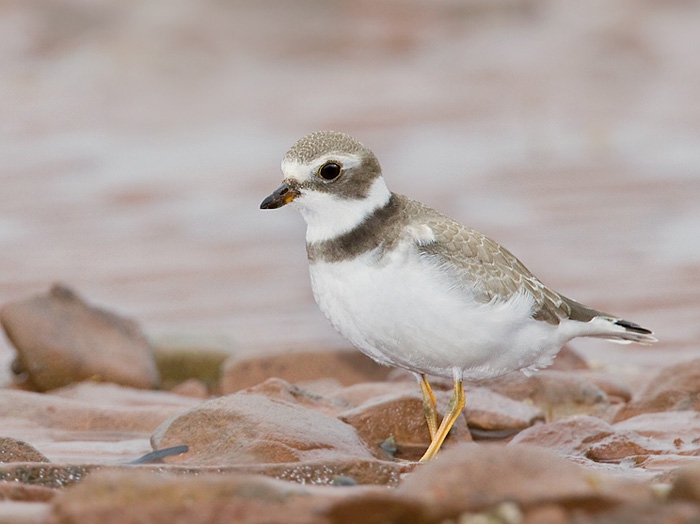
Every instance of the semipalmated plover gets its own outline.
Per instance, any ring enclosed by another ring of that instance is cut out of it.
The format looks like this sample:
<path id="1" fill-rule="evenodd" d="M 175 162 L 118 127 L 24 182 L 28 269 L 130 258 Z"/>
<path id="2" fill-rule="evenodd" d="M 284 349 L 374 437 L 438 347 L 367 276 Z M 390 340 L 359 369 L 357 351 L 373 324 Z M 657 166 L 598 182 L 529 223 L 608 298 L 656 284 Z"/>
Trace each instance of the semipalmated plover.
<path id="1" fill-rule="evenodd" d="M 530 371 L 546 367 L 564 344 L 578 336 L 598 337 L 620 342 L 652 343 L 656 341 L 649 329 L 578 303 L 544 286 L 514 255 L 493 240 L 416 201 L 388 191 L 378 161 L 373 152 L 347 134 L 322 130 L 300 139 L 282 158 L 283 184 L 261 203 L 261 209 L 274 209 L 291 203 L 300 211 L 307 224 L 306 242 L 313 294 L 321 310 L 340 334 L 377 362 L 410 370 L 419 380 L 431 442 L 421 461 L 434 457 L 465 404 L 462 379 L 486 379 L 518 370 Z M 435 399 L 425 374 L 453 378 L 454 392 L 446 413 L 439 426 Z"/>

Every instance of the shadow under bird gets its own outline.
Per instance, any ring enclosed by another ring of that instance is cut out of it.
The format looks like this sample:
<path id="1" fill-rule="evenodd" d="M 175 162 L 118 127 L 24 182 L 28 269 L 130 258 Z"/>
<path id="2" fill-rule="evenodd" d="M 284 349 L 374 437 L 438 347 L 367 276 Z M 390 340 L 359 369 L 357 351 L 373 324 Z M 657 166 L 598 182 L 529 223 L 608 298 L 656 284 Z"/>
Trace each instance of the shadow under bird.
<path id="1" fill-rule="evenodd" d="M 319 131 L 300 139 L 285 155 L 282 162 L 283 184 L 260 204 L 261 209 L 275 209 L 290 203 L 299 210 L 307 224 L 306 242 L 313 294 L 320 308 L 339 333 L 376 362 L 409 370 L 418 378 L 431 442 L 421 461 L 434 457 L 465 405 L 463 381 L 495 377 L 518 370 L 531 371 L 548 366 L 561 347 L 575 337 L 598 337 L 618 342 L 650 344 L 656 341 L 651 331 L 619 317 L 587 307 L 546 287 L 510 252 L 491 239 L 418 202 L 388 191 L 378 160 L 368 148 L 343 132 Z M 455 390 L 443 419 L 439 424 L 435 397 L 425 375 L 452 377 Z"/>

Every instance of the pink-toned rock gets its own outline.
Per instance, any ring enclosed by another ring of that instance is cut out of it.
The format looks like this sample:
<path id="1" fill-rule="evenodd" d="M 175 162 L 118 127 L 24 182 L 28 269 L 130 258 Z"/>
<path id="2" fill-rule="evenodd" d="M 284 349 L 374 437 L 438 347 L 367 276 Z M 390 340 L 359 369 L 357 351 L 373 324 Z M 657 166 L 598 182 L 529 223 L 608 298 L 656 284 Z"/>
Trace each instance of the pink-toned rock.
<path id="1" fill-rule="evenodd" d="M 477 512 L 489 509 L 505 502 L 515 503 L 525 511 L 544 505 L 554 504 L 567 509 L 578 508 L 582 510 L 614 506 L 632 501 L 637 503 L 652 502 L 653 498 L 650 488 L 635 482 L 612 479 L 576 465 L 547 450 L 530 446 L 518 445 L 505 446 L 489 444 L 462 444 L 442 453 L 434 460 L 415 470 L 396 490 L 396 495 L 422 504 L 428 515 L 437 523 L 445 519 L 453 519 L 466 512 Z"/>
<path id="2" fill-rule="evenodd" d="M 199 404 L 199 400 L 185 397 L 171 392 L 135 389 L 111 383 L 80 382 L 63 388 L 53 390 L 44 396 L 62 398 L 85 402 L 90 404 L 94 407 L 102 406 L 107 407 L 117 407 L 122 408 L 130 406 L 139 407 L 149 407 L 162 406 L 166 408 L 185 409 Z"/>
<path id="3" fill-rule="evenodd" d="M 0 501 L 44 502 L 52 500 L 57 493 L 56 490 L 40 486 L 36 486 L 15 482 L 0 481 Z M 3 522 L 10 522 L 10 520 L 0 518 Z"/>
<path id="4" fill-rule="evenodd" d="M 670 411 L 655 413 L 645 413 L 613 424 L 617 431 L 631 431 L 643 436 L 651 438 L 660 443 L 665 443 L 669 452 L 692 454 L 700 454 L 700 414 L 696 411 Z"/>
<path id="5" fill-rule="evenodd" d="M 650 455 L 675 452 L 674 448 L 663 442 L 645 436 L 633 431 L 615 427 L 595 417 L 581 416 L 575 416 L 548 424 L 538 425 L 528 429 L 515 436 L 511 442 L 513 444 L 529 444 L 548 448 L 563 454 L 575 456 L 581 456 L 597 462 L 618 462 L 625 459 L 635 458 L 638 462 Z"/>
<path id="6" fill-rule="evenodd" d="M 641 414 L 666 411 L 678 411 L 691 410 L 700 411 L 700 358 L 663 368 L 657 375 L 653 377 L 641 391 L 634 396 L 633 400 L 621 408 L 614 417 L 614 421 L 618 422 Z"/>
<path id="7" fill-rule="evenodd" d="M 273 463 L 344 457 L 371 458 L 371 454 L 352 427 L 331 416 L 296 403 L 251 393 L 238 393 L 209 401 L 167 420 L 154 433 L 151 439 L 154 449 L 183 445 L 189 446 L 190 452 L 167 461 L 183 462 L 188 464 L 211 465 L 246 463 Z"/>
<path id="8" fill-rule="evenodd" d="M 583 455 L 591 442 L 596 442 L 616 432 L 614 428 L 609 424 L 598 418 L 589 416 L 573 416 L 568 418 L 545 424 L 538 424 L 522 431 L 511 440 L 511 445 L 517 445 L 524 444 L 547 448 L 563 455 Z"/>
<path id="9" fill-rule="evenodd" d="M 332 393 L 328 396 L 351 407 L 356 407 L 375 398 L 404 393 L 408 394 L 419 391 L 419 385 L 415 379 L 411 381 L 405 381 L 393 382 L 389 381 L 375 382 L 364 382 L 348 386 Z"/>
<path id="10" fill-rule="evenodd" d="M 177 476 L 133 469 L 129 471 L 109 472 L 98 472 L 90 476 L 88 480 L 61 493 L 53 502 L 51 523 L 78 524 L 89 522 L 122 524 L 151 523 L 226 524 L 236 522 L 251 524 L 285 523 L 290 524 L 331 524 L 329 514 L 335 504 L 352 494 L 386 498 L 386 487 L 354 487 L 350 489 L 318 486 L 306 486 L 255 475 L 228 474 L 224 475 L 202 474 L 195 476 Z"/>
<path id="11" fill-rule="evenodd" d="M 0 463 L 23 462 L 50 462 L 47 458 L 35 448 L 25 442 L 11 438 L 5 437 L 0 438 Z"/>
<path id="12" fill-rule="evenodd" d="M 269 398 L 293 404 L 297 404 L 329 415 L 335 416 L 348 408 L 348 404 L 324 396 L 312 393 L 298 386 L 291 384 L 280 378 L 270 378 L 259 384 L 245 390 L 244 393 L 251 393 L 263 395 Z"/>
<path id="13" fill-rule="evenodd" d="M 610 405 L 610 401 L 604 391 L 594 383 L 578 376 L 576 373 L 544 370 L 527 377 L 524 373 L 514 373 L 495 379 L 484 381 L 482 385 L 500 394 L 515 400 L 531 402 L 542 410 L 548 420 L 555 420 L 577 414 L 585 414 L 597 416 L 603 415 Z"/>
<path id="14" fill-rule="evenodd" d="M 24 371 L 33 387 L 39 391 L 46 391 L 84 380 L 95 380 L 116 383 L 144 389 L 157 387 L 159 378 L 151 347 L 135 322 L 99 308 L 87 304 L 71 290 L 61 285 L 55 285 L 49 293 L 6 304 L 0 310 L 0 321 L 10 340 L 18 352 L 16 371 Z"/>
<path id="15" fill-rule="evenodd" d="M 161 403 L 154 405 L 127 405 L 117 406 L 106 401 L 100 405 L 96 398 L 92 401 L 76 400 L 48 394 L 20 391 L 4 390 L 0 396 L 0 418 L 4 417 L 26 420 L 43 427 L 76 431 L 130 431 L 151 432 L 168 417 L 184 410 L 181 404 L 165 405 Z"/>
<path id="16" fill-rule="evenodd" d="M 467 402 L 465 410 L 468 424 L 470 428 L 492 432 L 505 432 L 511 434 L 544 419 L 544 415 L 540 409 L 527 403 L 516 401 L 485 388 L 466 387 L 465 391 Z M 356 407 L 366 403 L 370 403 L 381 397 L 404 395 L 416 399 L 420 399 L 419 387 L 414 379 L 410 381 L 363 383 L 345 387 L 330 396 Z M 452 393 L 451 388 L 442 390 L 435 388 L 436 395 L 440 401 L 438 407 L 440 411 L 444 410 Z M 422 403 L 411 416 L 416 420 L 423 417 Z"/>
<path id="17" fill-rule="evenodd" d="M 257 357 L 231 357 L 224 363 L 221 382 L 222 394 L 230 394 L 251 387 L 269 378 L 281 378 L 291 383 L 327 378 L 335 378 L 343 385 L 350 385 L 360 382 L 384 380 L 391 368 L 380 366 L 357 350 L 338 350 L 335 351 L 299 352 Z"/>
<path id="18" fill-rule="evenodd" d="M 339 414 L 339 419 L 354 427 L 367 446 L 380 456 L 383 454 L 380 445 L 392 436 L 396 447 L 395 457 L 407 460 L 418 460 L 430 444 L 430 438 L 423 411 L 423 401 L 419 392 L 390 394 L 374 398 L 359 406 Z M 456 442 L 472 440 L 464 417 L 459 417 L 445 442 L 445 449 Z"/>
<path id="19" fill-rule="evenodd" d="M 537 422 L 545 420 L 544 413 L 538 407 L 506 397 L 486 388 L 467 388 L 465 393 L 467 401 L 466 410 L 468 423 L 470 427 L 487 431 L 502 432 L 516 432 L 531 426 Z"/>

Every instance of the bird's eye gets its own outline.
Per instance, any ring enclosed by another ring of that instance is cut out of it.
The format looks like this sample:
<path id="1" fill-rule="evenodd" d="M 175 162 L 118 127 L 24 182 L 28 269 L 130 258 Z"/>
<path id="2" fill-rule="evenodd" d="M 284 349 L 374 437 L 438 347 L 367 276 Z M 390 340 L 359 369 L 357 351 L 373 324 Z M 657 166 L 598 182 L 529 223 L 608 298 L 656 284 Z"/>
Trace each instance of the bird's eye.
<path id="1" fill-rule="evenodd" d="M 337 179 L 341 174 L 342 170 L 342 166 L 338 163 L 333 161 L 329 161 L 320 167 L 318 171 L 318 176 L 324 180 L 331 181 Z"/>

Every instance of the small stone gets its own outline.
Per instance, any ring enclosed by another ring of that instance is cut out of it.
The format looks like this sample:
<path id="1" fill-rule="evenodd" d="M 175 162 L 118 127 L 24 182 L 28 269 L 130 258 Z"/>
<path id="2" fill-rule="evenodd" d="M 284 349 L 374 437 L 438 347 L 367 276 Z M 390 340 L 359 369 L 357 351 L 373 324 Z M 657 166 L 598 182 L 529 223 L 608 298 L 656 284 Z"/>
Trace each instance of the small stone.
<path id="1" fill-rule="evenodd" d="M 165 461 L 201 465 L 216 465 L 293 462 L 318 459 L 332 459 L 341 457 L 372 458 L 371 454 L 350 426 L 333 417 L 294 402 L 284 401 L 253 393 L 238 393 L 205 402 L 185 412 L 175 415 L 161 425 L 154 433 L 151 439 L 154 449 L 180 445 L 188 445 L 190 452 Z"/>
<path id="2" fill-rule="evenodd" d="M 280 378 L 271 378 L 259 384 L 245 390 L 245 393 L 251 393 L 263 395 L 269 398 L 310 408 L 323 413 L 335 416 L 347 408 L 346 404 L 324 396 L 310 392 L 303 388 L 291 384 Z"/>
<path id="3" fill-rule="evenodd" d="M 87 304 L 70 289 L 62 285 L 54 285 L 49 293 L 6 304 L 0 309 L 0 321 L 10 340 L 18 352 L 18 368 L 26 373 L 31 384 L 37 391 L 46 391 L 84 380 L 111 382 L 138 388 L 150 389 L 159 386 L 159 377 L 151 347 L 136 323 L 129 319 Z"/>

